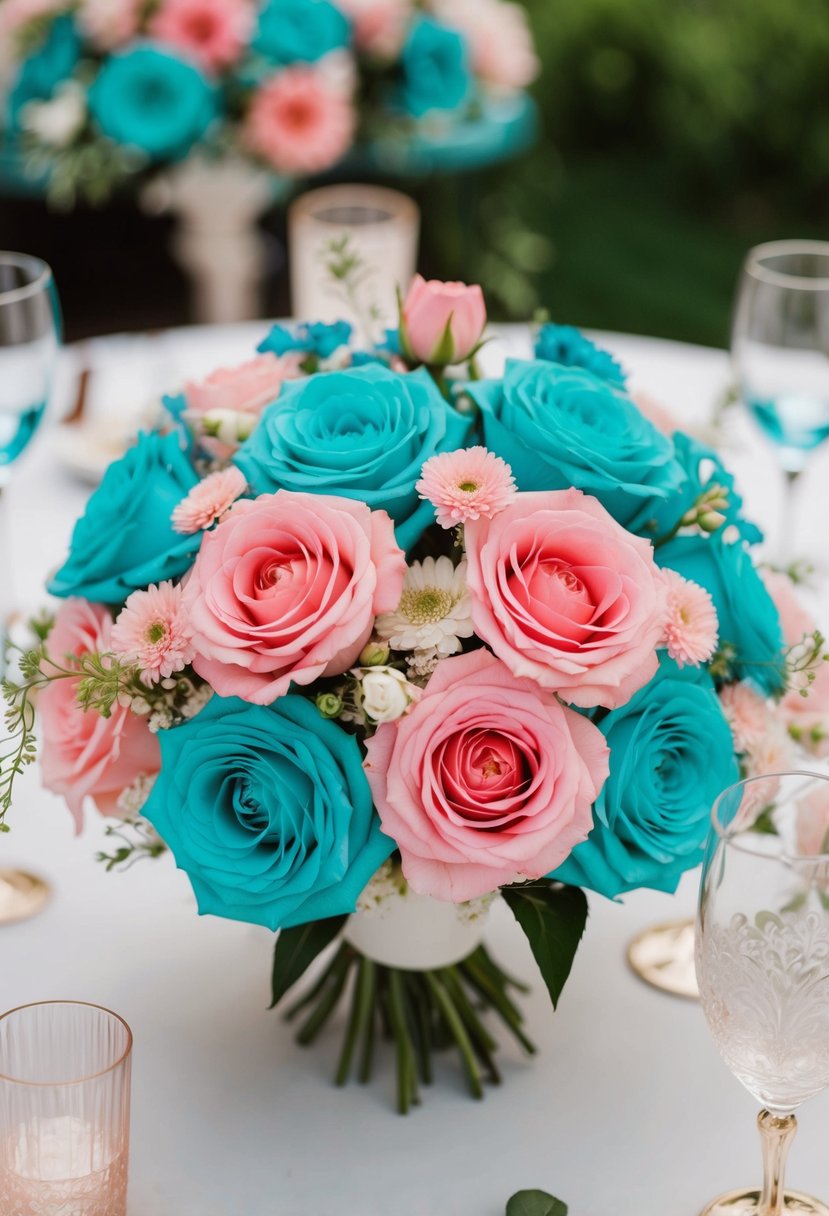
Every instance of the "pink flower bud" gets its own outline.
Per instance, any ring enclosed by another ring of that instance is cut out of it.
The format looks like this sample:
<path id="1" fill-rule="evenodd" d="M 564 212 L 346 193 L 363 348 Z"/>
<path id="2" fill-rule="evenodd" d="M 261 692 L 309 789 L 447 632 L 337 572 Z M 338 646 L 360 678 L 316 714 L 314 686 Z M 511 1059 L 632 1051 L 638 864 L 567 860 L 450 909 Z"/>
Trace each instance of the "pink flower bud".
<path id="1" fill-rule="evenodd" d="M 416 274 L 402 305 L 401 316 L 401 342 L 404 352 L 412 358 L 426 364 L 444 366 L 468 359 L 479 343 L 486 323 L 486 309 L 481 286 L 455 282 L 427 281 Z"/>

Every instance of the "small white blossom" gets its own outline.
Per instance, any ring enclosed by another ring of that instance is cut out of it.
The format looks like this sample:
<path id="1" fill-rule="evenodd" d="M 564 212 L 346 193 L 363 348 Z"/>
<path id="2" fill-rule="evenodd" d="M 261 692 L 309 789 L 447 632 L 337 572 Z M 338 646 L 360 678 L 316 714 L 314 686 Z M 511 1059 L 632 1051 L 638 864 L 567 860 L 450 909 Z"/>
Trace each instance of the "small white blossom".
<path id="1" fill-rule="evenodd" d="M 351 348 L 347 345 L 342 345 L 338 347 L 328 356 L 319 360 L 319 371 L 324 372 L 341 370 L 349 368 L 352 364 L 353 358 Z"/>
<path id="2" fill-rule="evenodd" d="M 442 658 L 459 652 L 462 648 L 461 639 L 472 636 L 471 604 L 466 585 L 466 561 L 454 567 L 450 557 L 442 556 L 436 560 L 431 557 L 412 564 L 407 571 L 402 595 L 396 611 L 378 616 L 375 626 L 378 635 L 389 642 L 393 649 L 404 651 L 428 651 Z"/>
<path id="3" fill-rule="evenodd" d="M 226 409 L 214 409 L 202 414 L 191 411 L 185 411 L 183 418 L 194 432 L 216 439 L 225 445 L 232 446 L 243 443 L 251 435 L 259 420 L 256 414 L 244 411 L 237 411 Z"/>
<path id="4" fill-rule="evenodd" d="M 116 803 L 119 814 L 125 818 L 134 818 L 140 814 L 149 797 L 156 780 L 156 775 L 140 774 L 129 787 L 123 790 Z"/>
<path id="5" fill-rule="evenodd" d="M 22 114 L 22 126 L 45 144 L 58 148 L 64 147 L 71 143 L 82 127 L 86 118 L 85 92 L 82 88 L 72 83 L 66 83 L 50 101 L 28 103 Z"/>

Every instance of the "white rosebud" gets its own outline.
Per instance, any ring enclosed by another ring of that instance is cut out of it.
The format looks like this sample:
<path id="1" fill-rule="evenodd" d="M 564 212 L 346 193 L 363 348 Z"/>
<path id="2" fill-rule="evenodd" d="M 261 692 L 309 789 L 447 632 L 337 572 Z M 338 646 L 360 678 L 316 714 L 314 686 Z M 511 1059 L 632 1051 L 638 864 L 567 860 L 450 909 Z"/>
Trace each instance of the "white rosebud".
<path id="1" fill-rule="evenodd" d="M 85 90 L 74 84 L 68 83 L 58 91 L 53 99 L 43 102 L 33 102 L 26 106 L 22 116 L 23 127 L 45 144 L 58 148 L 68 146 L 82 127 L 86 118 Z"/>
<path id="2" fill-rule="evenodd" d="M 214 409 L 203 415 L 200 420 L 203 431 L 206 435 L 217 439 L 224 444 L 231 446 L 244 442 L 251 434 L 257 425 L 258 419 L 257 415 L 247 412 L 222 409 Z M 193 416 L 185 415 L 188 419 Z"/>
<path id="3" fill-rule="evenodd" d="M 356 696 L 357 702 L 367 717 L 377 724 L 395 721 L 405 713 L 414 699 L 419 695 L 419 689 L 409 683 L 403 673 L 390 667 L 374 667 L 362 673 Z"/>
<path id="4" fill-rule="evenodd" d="M 328 356 L 319 360 L 319 370 L 323 372 L 328 372 L 346 369 L 351 366 L 353 358 L 351 348 L 347 345 L 342 345 L 338 347 Z"/>

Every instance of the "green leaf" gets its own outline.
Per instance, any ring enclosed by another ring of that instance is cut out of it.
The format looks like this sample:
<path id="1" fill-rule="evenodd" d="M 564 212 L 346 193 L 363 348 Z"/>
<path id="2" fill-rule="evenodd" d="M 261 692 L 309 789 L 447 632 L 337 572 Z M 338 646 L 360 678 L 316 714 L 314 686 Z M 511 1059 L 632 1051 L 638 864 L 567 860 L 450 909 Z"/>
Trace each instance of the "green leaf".
<path id="1" fill-rule="evenodd" d="M 347 916 L 343 915 L 312 922 L 280 931 L 275 945 L 272 979 L 272 1002 L 270 1008 L 274 1008 L 284 995 L 301 977 L 312 962 L 336 937 L 347 920 Z"/>
<path id="2" fill-rule="evenodd" d="M 507 1205 L 506 1216 L 567 1216 L 568 1209 L 566 1203 L 542 1191 L 533 1189 L 521 1191 L 512 1196 Z"/>
<path id="3" fill-rule="evenodd" d="M 534 956 L 555 1008 L 570 972 L 577 949 L 585 927 L 588 911 L 585 894 L 580 888 L 559 884 L 549 879 L 536 882 L 502 888 L 502 894 L 529 941 Z"/>

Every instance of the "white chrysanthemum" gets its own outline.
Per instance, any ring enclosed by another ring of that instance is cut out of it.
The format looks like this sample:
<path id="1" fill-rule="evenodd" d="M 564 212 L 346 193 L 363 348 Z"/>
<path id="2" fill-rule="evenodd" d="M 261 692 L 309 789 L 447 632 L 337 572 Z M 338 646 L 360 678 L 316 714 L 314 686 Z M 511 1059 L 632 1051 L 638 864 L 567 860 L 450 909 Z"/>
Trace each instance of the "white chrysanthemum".
<path id="1" fill-rule="evenodd" d="M 472 636 L 471 605 L 466 586 L 466 562 L 462 561 L 456 569 L 448 556 L 428 557 L 421 562 L 415 562 L 408 568 L 400 601 L 396 611 L 378 616 L 374 629 L 380 637 L 388 641 L 392 648 L 401 651 L 432 651 L 442 658 L 461 651 L 461 639 Z"/>

